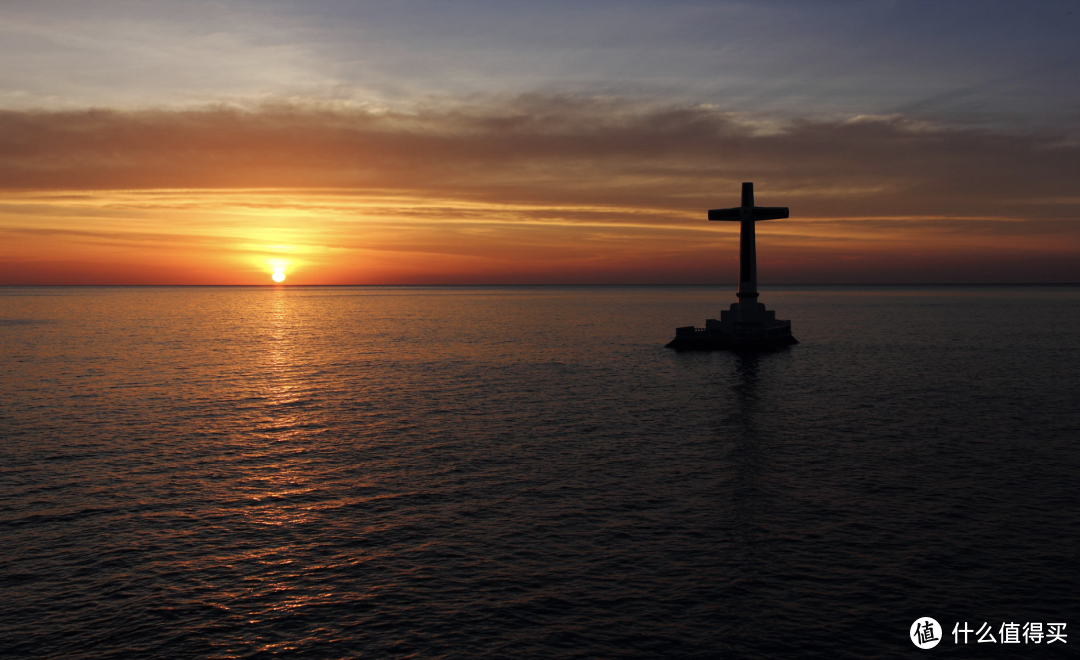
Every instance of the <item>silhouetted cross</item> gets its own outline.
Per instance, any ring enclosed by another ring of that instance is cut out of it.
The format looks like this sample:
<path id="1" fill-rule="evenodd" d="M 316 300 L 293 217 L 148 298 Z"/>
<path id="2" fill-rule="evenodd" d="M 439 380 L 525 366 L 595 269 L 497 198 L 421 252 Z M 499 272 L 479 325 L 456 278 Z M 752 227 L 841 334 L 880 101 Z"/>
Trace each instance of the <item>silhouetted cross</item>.
<path id="1" fill-rule="evenodd" d="M 758 298 L 757 284 L 756 259 L 755 221 L 789 218 L 789 207 L 760 207 L 754 205 L 753 182 L 744 182 L 742 186 L 742 206 L 734 208 L 708 210 L 709 221 L 741 221 L 740 252 L 740 281 L 737 296 L 741 298 Z"/>

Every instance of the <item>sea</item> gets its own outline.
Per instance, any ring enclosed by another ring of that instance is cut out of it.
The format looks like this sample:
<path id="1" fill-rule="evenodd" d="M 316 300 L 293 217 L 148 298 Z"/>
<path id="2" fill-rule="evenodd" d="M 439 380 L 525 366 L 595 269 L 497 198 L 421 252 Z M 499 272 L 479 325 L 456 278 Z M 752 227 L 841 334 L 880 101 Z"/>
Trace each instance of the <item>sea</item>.
<path id="1" fill-rule="evenodd" d="M 1080 286 L 763 286 L 760 300 L 792 323 L 797 345 L 769 352 L 679 352 L 665 347 L 677 326 L 702 325 L 735 300 L 733 286 L 333 287 L 0 287 L 0 655 L 6 658 L 1068 658 L 1080 648 Z M 919 636 L 937 639 L 932 650 L 916 646 Z"/>

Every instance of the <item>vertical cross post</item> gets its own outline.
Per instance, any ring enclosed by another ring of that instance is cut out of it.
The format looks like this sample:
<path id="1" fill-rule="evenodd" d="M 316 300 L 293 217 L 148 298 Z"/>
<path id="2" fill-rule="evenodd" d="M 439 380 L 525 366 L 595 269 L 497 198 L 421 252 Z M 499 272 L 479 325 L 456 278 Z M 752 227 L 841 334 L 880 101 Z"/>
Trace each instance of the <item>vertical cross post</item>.
<path id="1" fill-rule="evenodd" d="M 742 187 L 741 207 L 709 210 L 708 215 L 710 221 L 740 221 L 740 272 L 738 293 L 740 315 L 752 316 L 757 308 L 758 289 L 757 284 L 755 223 L 763 220 L 789 218 L 789 211 L 787 207 L 755 207 L 753 186 L 753 182 L 743 182 Z"/>
<path id="2" fill-rule="evenodd" d="M 742 195 L 740 211 L 740 271 L 739 288 L 737 294 L 741 308 L 743 300 L 752 305 L 759 294 L 757 288 L 756 253 L 756 240 L 754 210 L 754 195 L 752 182 L 743 182 L 742 187 Z"/>

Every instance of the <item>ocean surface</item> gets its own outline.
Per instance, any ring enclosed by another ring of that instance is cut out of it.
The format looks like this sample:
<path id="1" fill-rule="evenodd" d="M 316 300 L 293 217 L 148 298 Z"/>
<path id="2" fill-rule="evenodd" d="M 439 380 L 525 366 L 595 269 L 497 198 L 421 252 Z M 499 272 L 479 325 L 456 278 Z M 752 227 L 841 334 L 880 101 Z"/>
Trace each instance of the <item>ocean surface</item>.
<path id="1" fill-rule="evenodd" d="M 1080 642 L 1080 286 L 765 286 L 760 300 L 792 322 L 798 345 L 771 353 L 681 352 L 663 348 L 679 325 L 702 324 L 734 300 L 733 287 L 161 287 L 1 287 L 0 298 L 0 656 L 41 658 L 737 658 L 1076 657 Z M 955 643 L 954 626 L 1010 623 L 1066 623 L 1066 644 Z M 907 634 L 923 615 L 939 620 L 945 639 L 933 650 L 918 650 Z"/>

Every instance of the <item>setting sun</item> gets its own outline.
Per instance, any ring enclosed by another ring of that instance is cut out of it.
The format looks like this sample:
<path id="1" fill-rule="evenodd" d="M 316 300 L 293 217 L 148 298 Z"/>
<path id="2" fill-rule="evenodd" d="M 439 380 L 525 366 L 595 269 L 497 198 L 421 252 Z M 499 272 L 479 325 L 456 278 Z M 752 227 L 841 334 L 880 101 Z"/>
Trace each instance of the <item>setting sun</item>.
<path id="1" fill-rule="evenodd" d="M 277 271 L 273 273 L 272 278 L 274 281 L 279 283 L 284 281 L 285 277 L 285 273 L 281 271 Z"/>

